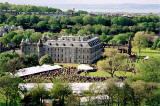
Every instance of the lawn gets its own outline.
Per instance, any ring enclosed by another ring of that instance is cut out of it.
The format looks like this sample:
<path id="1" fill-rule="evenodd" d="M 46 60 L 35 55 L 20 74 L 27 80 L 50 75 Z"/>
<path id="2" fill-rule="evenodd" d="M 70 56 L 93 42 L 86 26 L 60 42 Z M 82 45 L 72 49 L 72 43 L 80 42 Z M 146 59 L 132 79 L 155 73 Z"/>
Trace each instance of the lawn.
<path id="1" fill-rule="evenodd" d="M 53 63 L 56 65 L 61 65 L 65 67 L 71 66 L 78 67 L 79 64 L 71 63 Z"/>
<path id="2" fill-rule="evenodd" d="M 94 72 L 88 72 L 90 73 L 86 76 L 99 77 L 111 77 L 110 74 L 106 73 L 108 72 L 102 71 L 98 71 Z M 114 73 L 116 74 L 114 75 L 119 76 L 133 76 L 134 74 L 130 72 L 118 71 Z M 84 76 L 85 74 L 83 71 L 80 75 Z"/>
<path id="3" fill-rule="evenodd" d="M 6 106 L 6 104 L 5 103 L 1 103 L 0 101 L 0 106 Z"/>
<path id="4" fill-rule="evenodd" d="M 160 50 L 152 50 L 149 48 L 145 48 L 141 50 L 141 52 L 140 56 L 146 56 L 155 57 L 160 56 Z M 132 48 L 132 52 L 136 52 L 139 57 L 138 50 L 137 48 Z"/>

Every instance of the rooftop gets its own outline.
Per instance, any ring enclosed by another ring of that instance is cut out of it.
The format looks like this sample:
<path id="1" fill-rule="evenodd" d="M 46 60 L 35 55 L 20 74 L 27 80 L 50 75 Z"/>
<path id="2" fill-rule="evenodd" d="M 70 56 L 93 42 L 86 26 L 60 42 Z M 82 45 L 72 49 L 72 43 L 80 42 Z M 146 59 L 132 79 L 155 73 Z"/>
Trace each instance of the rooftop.
<path id="1" fill-rule="evenodd" d="M 38 73 L 44 72 L 52 70 L 60 69 L 63 67 L 56 65 L 53 66 L 44 64 L 45 65 L 40 66 L 36 66 L 27 68 L 25 68 L 18 70 L 17 74 L 16 75 L 20 77 L 24 76 L 31 75 Z"/>

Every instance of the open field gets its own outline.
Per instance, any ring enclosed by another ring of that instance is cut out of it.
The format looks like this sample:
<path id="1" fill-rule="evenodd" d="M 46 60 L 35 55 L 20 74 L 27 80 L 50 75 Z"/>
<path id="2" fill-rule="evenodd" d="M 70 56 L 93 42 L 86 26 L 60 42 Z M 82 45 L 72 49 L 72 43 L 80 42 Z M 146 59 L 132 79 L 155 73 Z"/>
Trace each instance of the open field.
<path id="1" fill-rule="evenodd" d="M 146 56 L 155 57 L 160 56 L 160 50 L 152 50 L 149 48 L 143 48 L 145 49 L 141 49 L 141 53 L 140 56 Z M 132 48 L 132 52 L 136 52 L 139 57 L 138 50 L 137 48 Z"/>
<path id="2" fill-rule="evenodd" d="M 0 103 L 0 106 L 6 106 L 6 104 L 4 103 Z"/>
<path id="3" fill-rule="evenodd" d="M 65 67 L 71 66 L 78 67 L 79 64 L 69 63 L 53 63 L 56 65 L 61 65 Z"/>
<path id="4" fill-rule="evenodd" d="M 106 73 L 108 72 L 102 71 L 98 71 L 94 72 L 90 72 L 86 75 L 88 76 L 95 77 L 111 77 L 110 74 Z M 122 71 L 118 72 L 115 72 L 115 75 L 118 76 L 133 76 L 134 74 L 130 72 L 127 72 Z M 83 72 L 79 75 L 83 75 L 84 77 L 85 73 Z"/>

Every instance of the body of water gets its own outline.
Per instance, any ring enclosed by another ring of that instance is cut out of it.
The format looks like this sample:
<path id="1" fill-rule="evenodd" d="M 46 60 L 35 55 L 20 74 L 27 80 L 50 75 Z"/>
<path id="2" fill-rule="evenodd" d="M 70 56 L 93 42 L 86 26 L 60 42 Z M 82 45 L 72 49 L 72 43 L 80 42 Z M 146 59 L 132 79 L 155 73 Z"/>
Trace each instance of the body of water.
<path id="1" fill-rule="evenodd" d="M 123 12 L 138 13 L 160 13 L 160 4 L 108 4 L 102 5 L 100 4 L 96 5 L 76 4 L 58 4 L 54 5 L 50 5 L 50 7 L 59 8 L 63 10 L 66 10 L 75 8 L 76 12 L 78 10 L 83 10 L 91 12 Z"/>

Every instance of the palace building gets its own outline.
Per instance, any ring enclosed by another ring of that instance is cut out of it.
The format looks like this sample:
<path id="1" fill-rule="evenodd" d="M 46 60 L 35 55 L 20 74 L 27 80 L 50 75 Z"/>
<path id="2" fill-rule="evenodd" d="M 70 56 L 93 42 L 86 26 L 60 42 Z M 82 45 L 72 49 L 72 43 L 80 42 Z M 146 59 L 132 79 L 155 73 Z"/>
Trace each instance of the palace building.
<path id="1" fill-rule="evenodd" d="M 62 36 L 62 37 L 55 40 L 48 39 L 47 41 L 44 36 L 38 43 L 31 43 L 28 38 L 24 41 L 23 39 L 21 42 L 21 50 L 22 54 L 27 55 L 33 53 L 37 54 L 39 58 L 47 54 L 53 58 L 51 59 L 55 62 L 62 63 L 77 63 L 90 64 L 94 62 L 100 58 L 103 48 L 103 44 L 98 37 L 87 36 L 81 37 L 83 36 Z"/>

